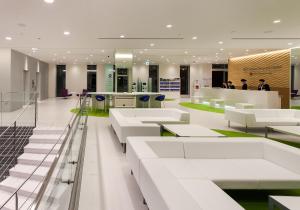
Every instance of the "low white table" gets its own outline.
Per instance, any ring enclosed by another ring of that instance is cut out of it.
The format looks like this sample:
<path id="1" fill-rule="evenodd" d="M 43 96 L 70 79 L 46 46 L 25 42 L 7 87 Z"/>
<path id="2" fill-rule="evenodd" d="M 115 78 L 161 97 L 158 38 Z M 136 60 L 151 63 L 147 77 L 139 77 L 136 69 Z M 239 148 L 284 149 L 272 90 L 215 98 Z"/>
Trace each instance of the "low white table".
<path id="1" fill-rule="evenodd" d="M 300 126 L 267 126 L 266 129 L 265 137 L 267 138 L 268 136 L 268 132 L 272 130 L 275 131 L 282 133 L 296 136 L 300 136 Z"/>
<path id="2" fill-rule="evenodd" d="M 211 130 L 205 127 L 199 125 L 193 124 L 163 124 L 162 127 L 166 130 L 174 134 L 178 137 L 223 137 L 225 136 L 217 132 Z"/>
<path id="3" fill-rule="evenodd" d="M 253 109 L 254 108 L 254 104 L 246 103 L 236 103 L 235 105 L 237 109 Z"/>
<path id="4" fill-rule="evenodd" d="M 299 210 L 300 208 L 300 197 L 296 196 L 270 196 L 269 199 L 269 210 L 275 210 L 275 206 L 276 207 L 282 210 Z"/>

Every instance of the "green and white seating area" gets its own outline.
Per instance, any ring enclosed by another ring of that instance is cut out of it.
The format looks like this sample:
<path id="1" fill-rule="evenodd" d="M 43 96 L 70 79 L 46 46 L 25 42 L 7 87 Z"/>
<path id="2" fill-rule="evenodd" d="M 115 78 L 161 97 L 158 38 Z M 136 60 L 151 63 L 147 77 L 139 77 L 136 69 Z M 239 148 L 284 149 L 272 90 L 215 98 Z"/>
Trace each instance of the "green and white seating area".
<path id="1" fill-rule="evenodd" d="M 180 210 L 184 209 L 195 210 L 240 210 L 245 209 L 222 190 L 231 189 L 300 189 L 300 153 L 299 149 L 263 138 L 196 138 L 154 137 L 128 137 L 128 149 L 126 155 L 130 167 L 144 197 L 149 209 L 162 210 Z"/>

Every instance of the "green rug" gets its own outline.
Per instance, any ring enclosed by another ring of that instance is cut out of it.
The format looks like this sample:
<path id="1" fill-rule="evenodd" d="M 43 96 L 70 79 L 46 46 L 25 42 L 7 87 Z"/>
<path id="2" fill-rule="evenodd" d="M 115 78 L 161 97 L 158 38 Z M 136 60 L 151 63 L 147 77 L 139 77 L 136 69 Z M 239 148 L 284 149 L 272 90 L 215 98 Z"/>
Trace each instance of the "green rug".
<path id="1" fill-rule="evenodd" d="M 189 102 L 183 102 L 179 103 L 181 106 L 192 109 L 204 111 L 218 113 L 224 113 L 224 109 L 220 108 L 210 107 L 212 106 L 201 104 L 196 104 Z"/>
<path id="2" fill-rule="evenodd" d="M 300 106 L 292 106 L 291 109 L 295 109 L 300 110 Z"/>
<path id="3" fill-rule="evenodd" d="M 161 136 L 168 137 L 174 137 L 177 136 L 172 133 L 168 131 L 164 130 L 163 131 L 161 134 Z"/>
<path id="4" fill-rule="evenodd" d="M 175 101 L 177 99 L 171 98 L 167 98 L 165 99 L 166 103 L 168 101 Z"/>
<path id="5" fill-rule="evenodd" d="M 227 130 L 211 129 L 217 132 L 226 136 L 227 137 L 260 137 L 258 136 L 253 134 L 241 132 Z"/>
<path id="6" fill-rule="evenodd" d="M 105 118 L 109 117 L 109 111 L 104 111 L 99 109 L 95 109 L 89 108 L 87 110 L 87 116 L 100 117 L 107 117 Z M 75 108 L 70 110 L 72 113 L 76 113 L 78 114 L 79 112 L 79 108 Z"/>

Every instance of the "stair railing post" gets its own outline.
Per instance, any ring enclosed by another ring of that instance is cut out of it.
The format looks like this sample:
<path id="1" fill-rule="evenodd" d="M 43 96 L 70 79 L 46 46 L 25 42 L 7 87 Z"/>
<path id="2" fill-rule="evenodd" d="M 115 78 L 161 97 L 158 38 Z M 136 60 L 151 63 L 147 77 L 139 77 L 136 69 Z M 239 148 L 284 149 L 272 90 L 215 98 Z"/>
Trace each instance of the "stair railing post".
<path id="1" fill-rule="evenodd" d="M 35 104 L 34 102 L 35 106 L 34 120 L 34 127 L 36 127 L 37 123 L 37 110 L 38 112 L 37 108 L 38 110 L 37 105 L 37 95 L 36 92 L 34 98 L 35 102 L 34 100 Z"/>
<path id="2" fill-rule="evenodd" d="M 14 141 L 13 139 L 14 143 L 14 158 L 13 156 L 15 164 L 17 163 L 17 149 L 16 134 L 16 121 L 14 121 L 13 137 Z"/>
<path id="3" fill-rule="evenodd" d="M 18 196 L 16 191 L 15 196 L 15 210 L 18 210 Z"/>

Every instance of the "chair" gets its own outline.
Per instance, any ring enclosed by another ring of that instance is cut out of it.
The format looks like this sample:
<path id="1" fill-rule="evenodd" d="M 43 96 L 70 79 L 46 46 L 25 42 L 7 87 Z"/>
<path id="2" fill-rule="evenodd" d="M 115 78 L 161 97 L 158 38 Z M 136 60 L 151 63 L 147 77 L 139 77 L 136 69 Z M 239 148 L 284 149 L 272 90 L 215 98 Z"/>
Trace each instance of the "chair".
<path id="1" fill-rule="evenodd" d="M 139 97 L 139 99 L 142 103 L 143 105 L 143 109 L 146 102 L 147 104 L 148 102 L 148 107 L 149 109 L 149 104 L 150 96 L 148 95 L 143 95 Z"/>
<path id="2" fill-rule="evenodd" d="M 66 99 L 71 96 L 73 95 L 68 93 L 68 89 L 62 89 L 61 92 L 61 96 L 65 99 Z"/>
<path id="3" fill-rule="evenodd" d="M 162 106 L 165 107 L 164 103 L 165 97 L 165 95 L 160 95 L 156 96 L 155 100 L 160 102 L 164 105 Z"/>
<path id="4" fill-rule="evenodd" d="M 98 102 L 103 102 L 104 106 L 104 111 L 106 111 L 105 97 L 106 96 L 100 95 L 96 95 L 95 98 Z"/>

